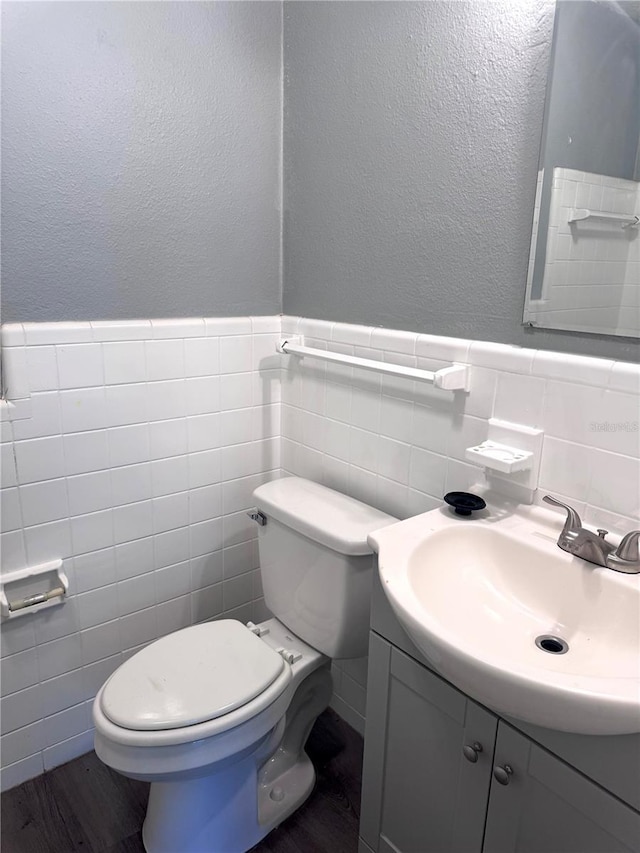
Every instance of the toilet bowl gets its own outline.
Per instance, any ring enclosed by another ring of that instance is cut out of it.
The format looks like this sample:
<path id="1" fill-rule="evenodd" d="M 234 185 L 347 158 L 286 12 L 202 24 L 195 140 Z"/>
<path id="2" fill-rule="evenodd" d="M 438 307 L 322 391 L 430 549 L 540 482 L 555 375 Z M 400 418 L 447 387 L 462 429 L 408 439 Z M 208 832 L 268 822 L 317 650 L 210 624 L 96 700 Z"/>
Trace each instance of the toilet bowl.
<path id="1" fill-rule="evenodd" d="M 246 851 L 289 814 L 310 794 L 315 776 L 302 745 L 313 722 L 330 701 L 331 687 L 328 658 L 295 637 L 274 618 L 250 628 L 235 620 L 222 620 L 184 629 L 151 644 L 120 667 L 100 690 L 94 703 L 95 749 L 102 761 L 124 775 L 153 783 L 142 836 L 147 850 L 157 853 L 180 851 Z M 290 736 L 283 747 L 285 714 L 291 731 L 299 731 L 298 743 Z M 275 649 L 287 649 L 289 660 Z M 259 769 L 266 761 L 270 761 L 260 777 Z M 238 666 L 245 665 L 239 678 Z M 212 813 L 211 803 L 219 803 Z"/>
<path id="2" fill-rule="evenodd" d="M 332 687 L 329 668 L 331 657 L 353 657 L 366 653 L 373 558 L 366 540 L 368 533 L 396 520 L 351 498 L 300 478 L 287 478 L 260 486 L 253 495 L 266 525 L 257 528 L 266 602 L 275 617 L 257 625 L 226 619 L 190 626 L 154 642 L 122 664 L 97 693 L 93 708 L 96 752 L 104 763 L 126 776 L 151 782 L 149 803 L 143 829 L 143 842 L 148 853 L 244 853 L 293 812 L 312 791 L 316 774 L 304 748 L 312 724 L 329 703 Z"/>

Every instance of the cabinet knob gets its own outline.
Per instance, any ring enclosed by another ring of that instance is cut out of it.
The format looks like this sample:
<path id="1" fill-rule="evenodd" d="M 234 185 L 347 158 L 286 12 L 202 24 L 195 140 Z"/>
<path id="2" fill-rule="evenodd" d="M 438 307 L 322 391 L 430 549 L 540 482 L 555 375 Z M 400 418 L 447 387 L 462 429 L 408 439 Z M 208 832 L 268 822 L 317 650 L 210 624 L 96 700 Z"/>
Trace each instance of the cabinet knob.
<path id="1" fill-rule="evenodd" d="M 478 762 L 479 753 L 483 752 L 483 746 L 477 741 L 470 745 L 466 743 L 463 747 L 463 752 L 464 756 L 469 762 L 474 763 Z"/>
<path id="2" fill-rule="evenodd" d="M 509 784 L 511 776 L 513 775 L 513 770 L 511 766 L 507 764 L 502 766 L 498 766 L 494 767 L 493 773 L 494 777 L 498 783 L 505 786 Z"/>

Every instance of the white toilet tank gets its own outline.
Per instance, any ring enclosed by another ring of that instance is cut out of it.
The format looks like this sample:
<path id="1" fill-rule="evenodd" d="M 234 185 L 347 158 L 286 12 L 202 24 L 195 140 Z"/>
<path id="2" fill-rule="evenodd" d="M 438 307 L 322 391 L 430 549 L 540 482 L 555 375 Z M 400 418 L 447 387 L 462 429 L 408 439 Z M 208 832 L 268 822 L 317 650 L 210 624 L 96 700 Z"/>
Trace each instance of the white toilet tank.
<path id="1" fill-rule="evenodd" d="M 363 503 L 328 488 L 302 478 L 290 477 L 264 484 L 253 491 L 256 508 L 266 516 L 266 524 L 259 527 L 259 554 L 265 601 L 271 612 L 295 634 L 331 658 L 359 657 L 367 654 L 372 573 L 374 563 L 373 552 L 367 542 L 367 534 L 398 520 Z"/>

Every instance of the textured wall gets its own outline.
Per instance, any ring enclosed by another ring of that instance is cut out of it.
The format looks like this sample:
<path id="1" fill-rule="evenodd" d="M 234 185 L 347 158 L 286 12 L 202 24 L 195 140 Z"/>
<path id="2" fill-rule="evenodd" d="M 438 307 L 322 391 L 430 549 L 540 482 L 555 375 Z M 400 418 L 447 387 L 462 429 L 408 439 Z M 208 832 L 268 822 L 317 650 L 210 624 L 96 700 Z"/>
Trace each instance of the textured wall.
<path id="1" fill-rule="evenodd" d="M 275 313 L 280 307 L 281 4 L 276 2 L 50 3 L 7 2 L 3 4 L 3 321 L 20 321 Z"/>
<path id="2" fill-rule="evenodd" d="M 280 196 L 281 4 L 276 2 L 210 3 L 3 3 L 3 319 L 7 321 L 270 313 L 281 309 L 279 200 Z M 285 307 L 288 312 L 623 358 L 635 356 L 632 343 L 580 335 L 524 330 L 520 327 L 553 8 L 546 0 L 499 2 L 286 3 L 286 126 Z"/>
<path id="3" fill-rule="evenodd" d="M 623 358 L 633 358 L 633 343 L 569 333 L 525 330 L 521 326 L 554 5 L 542 0 L 492 2 L 399 2 L 285 3 L 284 32 L 285 68 L 285 260 L 284 307 L 285 313 Z"/>

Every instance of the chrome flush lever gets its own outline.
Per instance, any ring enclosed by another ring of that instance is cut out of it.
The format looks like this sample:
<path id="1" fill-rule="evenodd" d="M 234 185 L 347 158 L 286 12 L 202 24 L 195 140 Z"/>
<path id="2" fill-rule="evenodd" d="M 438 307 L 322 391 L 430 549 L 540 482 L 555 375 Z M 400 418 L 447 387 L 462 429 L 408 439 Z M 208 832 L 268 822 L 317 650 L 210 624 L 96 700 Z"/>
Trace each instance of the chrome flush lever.
<path id="1" fill-rule="evenodd" d="M 258 509 L 257 508 L 253 508 L 246 512 L 250 518 L 261 526 L 265 526 L 267 523 L 267 516 Z"/>

